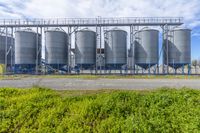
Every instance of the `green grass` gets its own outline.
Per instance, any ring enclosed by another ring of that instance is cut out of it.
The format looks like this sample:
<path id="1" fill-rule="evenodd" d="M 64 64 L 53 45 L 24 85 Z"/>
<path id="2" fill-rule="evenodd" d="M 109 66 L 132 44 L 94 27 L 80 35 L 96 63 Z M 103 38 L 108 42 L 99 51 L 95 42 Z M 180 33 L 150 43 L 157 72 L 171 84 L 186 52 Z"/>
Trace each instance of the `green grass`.
<path id="1" fill-rule="evenodd" d="M 75 91 L 56 91 L 48 89 L 39 88 L 25 89 L 3 88 L 0 89 L 0 132 L 21 132 L 19 133 L 36 132 L 43 133 L 56 132 L 60 133 L 65 132 L 75 133 L 90 132 L 108 133 L 106 132 L 119 133 L 123 132 L 125 133 L 142 132 L 140 133 L 149 132 L 149 133 L 156 132 L 164 132 L 168 133 L 179 132 L 200 132 L 200 91 L 185 88 L 177 90 L 175 89 L 164 88 L 156 90 L 130 91 L 111 90 Z"/>
<path id="2" fill-rule="evenodd" d="M 88 79 L 94 80 L 99 79 L 130 79 L 199 79 L 200 77 L 200 76 L 183 75 L 0 75 L 0 80 L 18 80 L 26 78 L 71 78 Z"/>

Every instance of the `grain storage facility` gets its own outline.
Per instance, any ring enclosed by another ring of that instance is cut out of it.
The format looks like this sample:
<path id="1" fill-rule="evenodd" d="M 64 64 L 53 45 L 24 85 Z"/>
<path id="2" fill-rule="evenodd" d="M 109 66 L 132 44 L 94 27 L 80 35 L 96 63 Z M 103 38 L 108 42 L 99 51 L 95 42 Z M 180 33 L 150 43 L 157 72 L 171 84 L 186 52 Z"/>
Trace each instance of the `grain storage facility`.
<path id="1" fill-rule="evenodd" d="M 145 29 L 140 31 L 135 34 L 135 38 L 136 38 L 134 43 L 135 45 L 134 49 L 135 48 L 134 52 L 135 56 L 135 64 L 145 69 L 149 68 L 157 64 L 158 64 L 159 56 L 159 31 L 152 29 Z"/>
<path id="2" fill-rule="evenodd" d="M 107 68 L 112 69 L 121 69 L 121 65 L 122 66 L 126 64 L 127 64 L 127 32 L 117 28 L 110 30 L 105 33 L 106 34 L 105 41 L 105 64 Z"/>
<path id="3" fill-rule="evenodd" d="M 97 18 L 82 18 L 44 19 L 15 19 L 7 20 L 7 19 L 0 21 L 0 62 L 4 67 L 5 73 L 9 70 L 8 67 L 14 65 L 14 69 L 16 73 L 34 73 L 38 74 L 44 72 L 49 72 L 53 69 L 52 73 L 76 74 L 80 72 L 82 73 L 95 72 L 95 74 L 107 74 L 108 72 L 117 74 L 125 72 L 125 74 L 147 74 L 147 69 L 152 74 L 162 74 L 171 73 L 177 70 L 181 73 L 181 68 L 186 68 L 187 64 L 188 75 L 190 73 L 191 57 L 191 30 L 184 28 L 177 28 L 184 24 L 182 17 L 121 17 L 119 18 L 115 17 L 107 18 L 99 17 Z M 7 48 L 6 50 L 5 43 L 7 39 Z M 185 74 L 184 70 L 182 69 L 183 73 L 182 74 Z M 164 61 L 161 63 L 161 58 Z M 26 30 L 20 30 L 24 28 Z M 161 73 L 160 69 L 163 70 Z"/>
<path id="4" fill-rule="evenodd" d="M 34 72 L 36 68 L 36 64 L 40 64 L 41 58 L 41 53 L 39 50 L 39 49 L 41 46 L 41 36 L 33 31 L 29 29 L 25 29 L 27 30 L 20 30 L 15 32 L 15 71 L 21 73 L 25 73 Z"/>
<path id="5" fill-rule="evenodd" d="M 45 31 L 45 62 L 48 66 L 49 65 L 55 69 L 60 69 L 64 66 L 68 64 L 68 36 L 65 32 L 60 30 L 61 29 L 56 29 L 52 30 L 49 30 Z"/>
<path id="6" fill-rule="evenodd" d="M 189 29 L 179 28 L 177 28 L 169 32 L 169 35 L 168 40 L 165 40 L 164 51 L 164 64 L 169 66 L 175 69 L 177 69 L 186 65 L 191 64 L 191 30 Z M 167 45 L 168 43 L 168 47 Z"/>
<path id="7" fill-rule="evenodd" d="M 83 29 L 85 30 L 80 30 L 75 33 L 75 64 L 81 68 L 86 69 L 94 67 L 96 63 L 96 33 L 94 31 L 87 29 Z"/>
<path id="8" fill-rule="evenodd" d="M 8 51 L 7 56 L 7 64 L 10 65 L 14 63 L 14 54 L 12 49 L 14 46 L 14 38 L 10 36 L 0 35 L 0 64 L 5 64 L 6 54 L 6 39 L 7 41 L 7 53 Z"/>

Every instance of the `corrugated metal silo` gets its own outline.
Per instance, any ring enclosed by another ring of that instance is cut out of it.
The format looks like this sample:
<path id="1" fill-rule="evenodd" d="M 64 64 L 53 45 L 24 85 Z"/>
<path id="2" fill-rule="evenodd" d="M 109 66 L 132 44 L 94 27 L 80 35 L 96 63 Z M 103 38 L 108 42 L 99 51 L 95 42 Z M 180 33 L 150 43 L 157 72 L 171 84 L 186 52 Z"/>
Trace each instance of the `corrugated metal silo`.
<path id="1" fill-rule="evenodd" d="M 105 61 L 106 67 L 113 68 L 121 68 L 121 66 L 127 64 L 127 32 L 117 28 L 110 30 L 106 32 L 105 43 Z"/>
<path id="2" fill-rule="evenodd" d="M 7 36 L 7 51 L 9 51 L 8 55 L 7 56 L 7 64 L 9 65 L 13 63 L 14 61 L 14 60 L 13 56 L 14 58 L 13 54 L 10 53 L 14 51 L 10 49 L 14 47 L 14 38 L 13 38 L 9 36 Z M 5 52 L 6 44 L 6 36 L 4 35 L 0 35 L 0 64 L 5 64 L 5 56 L 6 54 L 5 55 L 6 51 Z"/>
<path id="3" fill-rule="evenodd" d="M 45 45 L 46 43 L 45 52 L 45 60 L 46 64 L 50 65 L 52 67 L 57 69 L 61 68 L 66 65 L 68 64 L 68 36 L 65 32 L 58 29 L 54 29 L 56 30 L 51 30 L 45 31 Z"/>
<path id="4" fill-rule="evenodd" d="M 36 33 L 29 29 L 26 30 L 20 30 L 15 32 L 15 68 L 17 69 L 24 70 L 24 72 L 34 71 L 36 65 L 37 53 L 37 35 L 38 37 L 38 51 L 40 46 L 41 48 L 41 35 Z M 40 64 L 41 58 L 41 54 L 39 54 L 38 57 L 38 64 Z M 41 53 L 40 51 L 39 53 Z"/>
<path id="5" fill-rule="evenodd" d="M 86 29 L 85 30 L 81 30 L 76 32 L 75 37 L 75 64 L 83 68 L 87 68 L 91 67 L 96 64 L 96 33 L 93 31 Z"/>
<path id="6" fill-rule="evenodd" d="M 150 67 L 155 65 L 158 64 L 159 56 L 159 31 L 152 29 L 145 29 L 147 30 L 142 30 L 135 34 L 136 39 L 135 40 L 135 59 L 135 64 L 145 69 L 150 68 Z"/>
<path id="7" fill-rule="evenodd" d="M 164 50 L 164 62 L 166 65 L 169 64 L 169 66 L 170 66 L 176 69 L 181 67 L 183 66 L 191 63 L 191 30 L 189 29 L 184 29 L 178 28 L 171 31 L 170 30 L 168 42 L 168 47 L 166 46 L 166 42 L 165 41 Z M 167 50 L 168 49 L 168 53 L 167 52 L 166 54 Z M 168 56 L 168 58 L 167 58 L 167 54 Z M 168 63 L 167 63 L 167 59 L 168 61 Z"/>

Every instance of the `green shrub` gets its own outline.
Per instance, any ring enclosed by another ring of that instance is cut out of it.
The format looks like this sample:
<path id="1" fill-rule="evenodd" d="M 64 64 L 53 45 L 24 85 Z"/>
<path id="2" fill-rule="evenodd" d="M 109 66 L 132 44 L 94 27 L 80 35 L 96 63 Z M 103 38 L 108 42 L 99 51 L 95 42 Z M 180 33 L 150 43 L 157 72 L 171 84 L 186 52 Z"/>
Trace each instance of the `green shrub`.
<path id="1" fill-rule="evenodd" d="M 175 89 L 164 88 L 159 90 L 149 91 L 109 91 L 105 93 L 107 91 L 100 91 L 94 94 L 73 95 L 70 91 L 70 95 L 60 96 L 58 92 L 52 90 L 36 87 L 32 89 L 24 89 L 2 88 L 0 90 L 0 132 L 39 132 L 43 133 L 56 132 L 70 132 L 74 133 L 85 132 L 96 132 L 105 133 L 109 132 L 114 133 L 151 132 L 166 132 L 170 133 L 175 132 L 200 132 L 200 91 L 185 88 L 177 90 Z"/>

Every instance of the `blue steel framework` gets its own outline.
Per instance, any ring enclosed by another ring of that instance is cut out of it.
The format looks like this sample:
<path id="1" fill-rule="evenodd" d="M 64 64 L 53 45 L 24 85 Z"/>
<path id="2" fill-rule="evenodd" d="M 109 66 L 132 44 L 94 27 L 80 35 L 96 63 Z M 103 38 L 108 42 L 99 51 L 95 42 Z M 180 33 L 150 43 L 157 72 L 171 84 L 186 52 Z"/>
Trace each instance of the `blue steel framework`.
<path id="1" fill-rule="evenodd" d="M 101 40 L 102 36 L 102 28 L 103 28 L 111 26 L 121 26 L 130 27 L 130 45 L 134 45 L 134 36 L 135 32 L 139 31 L 139 27 L 142 26 L 158 26 L 162 28 L 163 32 L 163 46 L 164 44 L 164 39 L 165 33 L 167 34 L 169 28 L 171 27 L 175 27 L 179 26 L 183 24 L 183 18 L 181 17 L 121 17 L 105 18 L 99 17 L 95 18 L 69 18 L 47 19 L 1 19 L 0 22 L 0 31 L 5 33 L 7 36 L 9 28 L 12 36 L 13 36 L 13 32 L 17 30 L 15 29 L 22 28 L 36 28 L 36 32 L 39 33 L 39 28 L 41 36 L 44 28 L 53 27 L 66 27 L 68 28 L 69 40 L 69 47 L 68 51 L 71 51 L 71 41 L 72 33 L 75 31 L 80 27 L 96 27 L 96 31 L 97 43 L 100 47 L 100 54 L 102 53 L 101 48 L 102 50 L 102 44 Z M 7 55 L 8 54 L 7 47 L 7 38 L 6 40 L 6 49 L 5 47 L 6 53 L 5 59 L 6 61 L 5 66 L 7 66 Z M 134 59 L 132 58 L 133 60 L 132 69 L 131 73 L 134 74 L 135 72 L 135 66 Z M 38 57 L 36 60 L 36 74 L 38 74 Z M 37 55 L 41 54 L 39 53 L 40 49 L 38 45 L 38 41 L 37 42 Z M 69 57 L 68 64 L 70 63 L 71 52 L 67 52 L 69 53 L 68 59 Z M 163 67 L 163 73 L 165 73 L 165 67 Z M 100 74 L 102 70 L 102 69 L 101 65 L 100 68 Z M 169 73 L 168 68 L 168 64 L 167 67 L 167 73 Z M 68 72 L 71 72 L 69 71 L 70 67 L 68 67 Z M 167 53 L 169 53 L 164 51 L 163 54 Z M 98 73 L 98 70 L 94 72 Z M 37 35 L 37 40 L 38 40 L 38 36 Z"/>

